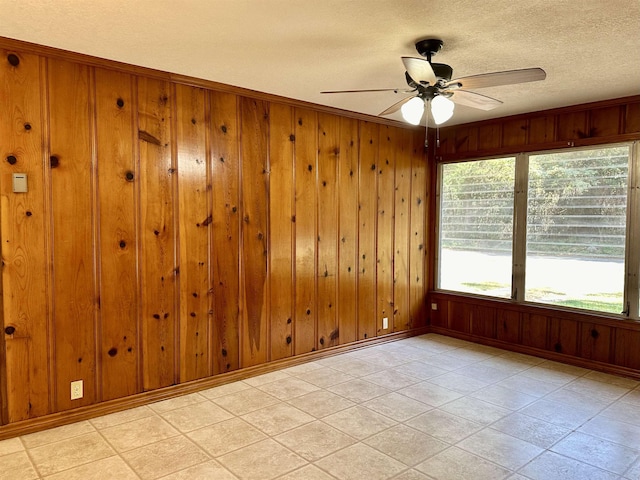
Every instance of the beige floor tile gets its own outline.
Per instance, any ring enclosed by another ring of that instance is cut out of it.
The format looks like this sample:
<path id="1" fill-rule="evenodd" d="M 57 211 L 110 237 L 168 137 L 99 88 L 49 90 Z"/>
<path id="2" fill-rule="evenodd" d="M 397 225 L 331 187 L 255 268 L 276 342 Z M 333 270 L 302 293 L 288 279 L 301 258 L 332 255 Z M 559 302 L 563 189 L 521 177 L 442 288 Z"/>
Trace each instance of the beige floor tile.
<path id="1" fill-rule="evenodd" d="M 206 398 L 198 393 L 194 393 L 150 404 L 149 407 L 155 412 L 159 414 L 180 408 L 189 406 L 206 401 Z"/>
<path id="2" fill-rule="evenodd" d="M 599 468 L 619 474 L 622 474 L 630 468 L 640 457 L 640 444 L 634 449 L 617 444 L 579 432 L 574 432 L 553 446 L 550 451 L 552 451 Z"/>
<path id="3" fill-rule="evenodd" d="M 355 403 L 331 392 L 324 390 L 319 390 L 306 395 L 292 399 L 288 403 L 301 410 L 312 415 L 317 418 L 321 418 L 356 405 Z"/>
<path id="4" fill-rule="evenodd" d="M 633 448 L 637 448 L 640 444 L 640 426 L 629 424 L 625 422 L 620 422 L 613 419 L 598 415 L 580 427 L 579 431 L 623 445 Z"/>
<path id="5" fill-rule="evenodd" d="M 434 408 L 416 400 L 394 392 L 380 397 L 372 399 L 362 405 L 381 414 L 391 418 L 397 421 L 403 422 L 427 411 Z"/>
<path id="6" fill-rule="evenodd" d="M 542 448 L 548 448 L 567 435 L 571 430 L 531 417 L 516 412 L 499 420 L 491 425 L 491 428 L 495 429 L 525 441 Z"/>
<path id="7" fill-rule="evenodd" d="M 466 395 L 486 387 L 490 382 L 479 379 L 469 377 L 458 373 L 465 369 L 460 369 L 459 371 L 453 372 L 449 372 L 440 376 L 434 377 L 428 380 L 428 382 Z"/>
<path id="8" fill-rule="evenodd" d="M 217 457 L 259 441 L 266 439 L 266 435 L 240 418 L 234 418 L 191 432 L 187 436 L 190 438 L 213 457 Z"/>
<path id="9" fill-rule="evenodd" d="M 421 380 L 426 380 L 446 373 L 449 371 L 442 368 L 424 363 L 420 361 L 414 361 L 390 370 L 392 371 L 414 377 Z"/>
<path id="10" fill-rule="evenodd" d="M 323 421 L 346 434 L 358 439 L 363 439 L 395 425 L 395 421 L 389 418 L 379 414 L 362 406 L 356 406 L 349 409 L 341 411 L 329 416 L 325 417 Z"/>
<path id="11" fill-rule="evenodd" d="M 483 425 L 448 413 L 438 409 L 434 409 L 410 420 L 404 423 L 410 426 L 430 435 L 437 439 L 441 440 L 450 444 L 454 444 L 476 432 L 483 428 Z"/>
<path id="12" fill-rule="evenodd" d="M 427 381 L 424 381 L 397 391 L 399 393 L 432 406 L 437 407 L 462 397 L 462 394 L 446 388 L 438 386 Z"/>
<path id="13" fill-rule="evenodd" d="M 428 477 L 422 473 L 412 469 L 404 472 L 397 476 L 392 478 L 394 480 L 432 480 L 431 477 Z"/>
<path id="14" fill-rule="evenodd" d="M 339 451 L 317 462 L 315 464 L 340 480 L 384 480 L 389 479 L 406 469 L 406 466 L 390 457 L 372 448 L 362 444 L 356 444 Z"/>
<path id="15" fill-rule="evenodd" d="M 167 475 L 210 460 L 210 457 L 192 442 L 183 436 L 178 436 L 123 453 L 124 459 L 143 480 L 147 480 L 159 478 Z"/>
<path id="16" fill-rule="evenodd" d="M 323 366 L 322 368 L 304 374 L 304 380 L 321 388 L 325 388 L 345 382 L 357 378 L 329 367 Z"/>
<path id="17" fill-rule="evenodd" d="M 210 461 L 196 465 L 160 478 L 160 480 L 237 480 L 237 477 L 232 474 L 221 465 L 214 460 L 210 460 Z"/>
<path id="18" fill-rule="evenodd" d="M 636 388 L 640 386 L 640 381 L 628 378 L 596 371 L 590 371 L 584 375 L 585 380 L 586 379 L 594 380 L 612 385 L 614 385 L 628 389 Z"/>
<path id="19" fill-rule="evenodd" d="M 33 480 L 39 478 L 26 452 L 16 452 L 0 457 L 0 480 Z"/>
<path id="20" fill-rule="evenodd" d="M 417 430 L 411 428 L 405 425 L 398 425 L 364 440 L 364 443 L 399 461 L 408 466 L 414 466 L 441 451 L 449 447 L 449 445 Z"/>
<path id="21" fill-rule="evenodd" d="M 544 399 L 548 401 L 562 403 L 566 405 L 578 407 L 586 411 L 590 411 L 594 415 L 598 413 L 609 405 L 610 405 L 612 401 L 602 401 L 597 397 L 584 392 L 582 392 L 571 390 L 567 386 L 557 390 L 547 395 Z"/>
<path id="22" fill-rule="evenodd" d="M 121 424 L 147 417 L 154 416 L 155 414 L 148 406 L 142 406 L 106 415 L 91 419 L 90 422 L 95 428 L 99 430 Z"/>
<path id="23" fill-rule="evenodd" d="M 271 439 L 267 439 L 219 457 L 218 461 L 239 478 L 243 480 L 269 480 L 290 472 L 301 467 L 307 463 L 305 460 Z"/>
<path id="24" fill-rule="evenodd" d="M 273 438 L 297 454 L 309 461 L 313 462 L 338 450 L 353 444 L 357 441 L 349 436 L 320 421 L 314 421 L 274 437 Z"/>
<path id="25" fill-rule="evenodd" d="M 169 411 L 160 415 L 167 421 L 180 431 L 184 433 L 232 418 L 233 415 L 210 401 L 205 400 L 204 402 L 191 405 Z"/>
<path id="26" fill-rule="evenodd" d="M 333 477 L 319 469 L 319 468 L 313 465 L 307 465 L 299 469 L 284 475 L 278 478 L 278 480 L 334 480 L 334 477 Z"/>
<path id="27" fill-rule="evenodd" d="M 624 474 L 623 478 L 630 480 L 636 480 L 640 479 L 640 460 L 630 467 L 630 469 Z"/>
<path id="28" fill-rule="evenodd" d="M 278 403 L 280 404 L 271 405 L 259 410 L 254 411 L 242 416 L 242 419 L 254 426 L 268 435 L 276 435 L 309 422 L 315 421 L 314 417 L 286 403 Z"/>
<path id="29" fill-rule="evenodd" d="M 496 421 L 510 414 L 510 410 L 470 397 L 463 397 L 440 407 L 441 410 L 475 422 L 487 425 Z"/>
<path id="30" fill-rule="evenodd" d="M 345 361 L 336 363 L 331 365 L 331 368 L 356 377 L 360 377 L 372 374 L 380 371 L 379 367 L 361 358 L 357 358 L 353 359 L 346 359 Z"/>
<path id="31" fill-rule="evenodd" d="M 577 406 L 571 406 L 557 402 L 552 402 L 545 399 L 541 399 L 520 410 L 520 413 L 561 426 L 565 428 L 574 429 L 578 427 L 590 419 L 594 414 L 592 408 L 583 409 Z"/>
<path id="32" fill-rule="evenodd" d="M 640 416 L 638 407 L 635 404 L 619 401 L 614 403 L 602 411 L 601 415 L 608 418 L 632 424 L 636 426 L 640 426 Z"/>
<path id="33" fill-rule="evenodd" d="M 391 392 L 388 389 L 361 379 L 355 379 L 340 384 L 329 387 L 328 390 L 356 403 L 365 402 L 373 398 L 381 396 Z"/>
<path id="34" fill-rule="evenodd" d="M 276 381 L 285 379 L 290 377 L 288 374 L 280 370 L 275 371 L 253 377 L 248 378 L 244 380 L 245 383 L 251 386 L 255 387 Z"/>
<path id="35" fill-rule="evenodd" d="M 46 480 L 138 480 L 139 478 L 120 456 L 113 456 L 64 471 L 54 475 L 46 477 Z"/>
<path id="36" fill-rule="evenodd" d="M 377 352 L 371 356 L 363 357 L 367 362 L 371 363 L 381 369 L 396 367 L 414 360 L 406 357 L 402 352 L 392 351 L 383 351 L 381 352 Z"/>
<path id="37" fill-rule="evenodd" d="M 362 380 L 378 385 L 393 391 L 412 385 L 422 381 L 414 377 L 408 376 L 393 370 L 385 370 L 383 371 L 368 375 L 362 378 Z"/>
<path id="38" fill-rule="evenodd" d="M 527 394 L 498 385 L 491 385 L 471 394 L 472 397 L 491 403 L 498 406 L 512 410 L 517 410 L 537 400 L 538 398 Z"/>
<path id="39" fill-rule="evenodd" d="M 534 378 L 528 377 L 522 374 L 518 374 L 496 383 L 496 385 L 508 388 L 539 398 L 544 396 L 562 387 L 558 384 Z"/>
<path id="40" fill-rule="evenodd" d="M 569 458 L 547 451 L 519 470 L 519 473 L 532 480 L 615 480 L 619 478 L 616 474 L 611 473 Z"/>
<path id="41" fill-rule="evenodd" d="M 480 363 L 473 364 L 460 369 L 455 372 L 478 381 L 485 382 L 485 384 L 494 383 L 514 375 L 518 372 L 504 366 L 497 365 L 493 366 L 487 363 L 499 357 L 493 357 L 492 359 L 484 361 Z"/>
<path id="42" fill-rule="evenodd" d="M 253 388 L 251 386 L 242 381 L 238 381 L 205 390 L 199 392 L 201 395 L 210 400 L 220 397 L 236 393 Z"/>
<path id="43" fill-rule="evenodd" d="M 606 403 L 611 403 L 619 399 L 630 392 L 633 389 L 612 383 L 602 382 L 592 377 L 586 375 L 564 386 L 563 389 L 588 395 L 597 400 Z"/>
<path id="44" fill-rule="evenodd" d="M 66 439 L 75 437 L 89 433 L 95 432 L 96 430 L 89 422 L 85 421 L 79 422 L 34 433 L 22 436 L 21 438 L 26 448 L 34 448 L 43 445 L 60 441 Z"/>
<path id="45" fill-rule="evenodd" d="M 457 447 L 484 458 L 492 462 L 514 471 L 526 464 L 544 451 L 544 449 L 514 437 L 490 428 L 487 428 L 468 437 L 457 444 Z"/>
<path id="46" fill-rule="evenodd" d="M 450 480 L 454 479 L 465 480 L 500 480 L 509 476 L 512 472 L 488 461 L 456 447 L 452 447 L 433 456 L 415 467 L 418 470 L 437 480 Z M 548 477 L 547 480 L 549 480 L 554 477 Z"/>
<path id="47" fill-rule="evenodd" d="M 555 384 L 559 386 L 565 385 L 578 378 L 576 375 L 544 367 L 542 363 L 524 371 L 518 375 L 520 375 L 546 382 Z"/>
<path id="48" fill-rule="evenodd" d="M 636 389 L 631 391 L 619 400 L 626 403 L 630 403 L 637 406 L 640 406 L 640 389 Z"/>
<path id="49" fill-rule="evenodd" d="M 297 397 L 319 390 L 319 387 L 296 377 L 289 377 L 262 385 L 257 388 L 281 400 L 288 400 Z"/>
<path id="50" fill-rule="evenodd" d="M 250 390 L 245 390 L 220 397 L 214 398 L 213 402 L 235 415 L 242 415 L 280 402 L 278 399 L 255 388 L 248 389 Z"/>
<path id="51" fill-rule="evenodd" d="M 101 432 L 108 442 L 119 452 L 130 450 L 178 435 L 178 431 L 160 417 L 155 416 L 144 418 L 127 423 L 104 429 Z"/>
<path id="52" fill-rule="evenodd" d="M 282 371 L 290 375 L 297 376 L 304 376 L 304 374 L 308 373 L 315 370 L 322 368 L 322 365 L 314 361 L 309 361 L 304 363 L 283 369 Z"/>
<path id="53" fill-rule="evenodd" d="M 21 441 L 18 437 L 14 438 L 0 441 L 0 457 L 6 455 L 17 452 L 22 451 L 25 449 Z"/>
<path id="54" fill-rule="evenodd" d="M 29 454 L 35 466 L 41 475 L 45 476 L 50 475 L 82 465 L 115 455 L 115 452 L 97 432 L 83 435 L 40 446 L 29 450 Z"/>

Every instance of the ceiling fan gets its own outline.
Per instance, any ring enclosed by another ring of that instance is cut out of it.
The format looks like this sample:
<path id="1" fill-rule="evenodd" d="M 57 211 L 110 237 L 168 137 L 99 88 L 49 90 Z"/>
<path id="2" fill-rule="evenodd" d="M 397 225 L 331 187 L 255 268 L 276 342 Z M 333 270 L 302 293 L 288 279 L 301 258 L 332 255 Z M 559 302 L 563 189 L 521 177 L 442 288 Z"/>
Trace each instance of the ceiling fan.
<path id="1" fill-rule="evenodd" d="M 380 116 L 391 114 L 400 110 L 404 119 L 411 124 L 417 125 L 421 122 L 426 104 L 429 104 L 432 117 L 438 126 L 452 117 L 455 103 L 483 110 L 492 110 L 503 103 L 499 100 L 469 90 L 476 89 L 545 80 L 546 72 L 540 68 L 532 68 L 495 72 L 452 79 L 453 70 L 448 64 L 432 63 L 432 57 L 443 47 L 443 41 L 439 39 L 427 39 L 418 41 L 415 45 L 417 51 L 424 58 L 401 57 L 406 70 L 405 77 L 409 88 L 361 90 L 326 91 L 322 94 L 392 91 L 396 93 L 413 94 L 395 103 L 380 113 Z M 427 114 L 426 123 L 428 129 L 429 117 Z"/>

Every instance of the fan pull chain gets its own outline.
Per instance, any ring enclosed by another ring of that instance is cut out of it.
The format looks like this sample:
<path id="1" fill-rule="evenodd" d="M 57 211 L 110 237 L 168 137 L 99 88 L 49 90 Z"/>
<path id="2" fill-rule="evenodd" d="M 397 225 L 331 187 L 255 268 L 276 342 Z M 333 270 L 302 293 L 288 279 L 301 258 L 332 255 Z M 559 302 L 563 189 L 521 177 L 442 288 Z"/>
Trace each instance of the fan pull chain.
<path id="1" fill-rule="evenodd" d="M 426 109 L 425 132 L 425 148 L 428 148 L 428 137 L 429 117 L 430 117 L 429 113 L 430 109 L 430 105 L 429 101 L 426 102 Z"/>

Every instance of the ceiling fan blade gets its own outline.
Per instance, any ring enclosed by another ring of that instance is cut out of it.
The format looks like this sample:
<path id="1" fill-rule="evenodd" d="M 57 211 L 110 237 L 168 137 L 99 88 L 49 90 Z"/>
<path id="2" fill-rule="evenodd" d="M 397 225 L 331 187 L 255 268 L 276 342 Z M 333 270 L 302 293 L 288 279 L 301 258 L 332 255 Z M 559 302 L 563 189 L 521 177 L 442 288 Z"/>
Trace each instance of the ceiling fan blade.
<path id="1" fill-rule="evenodd" d="M 328 91 L 323 91 L 319 93 L 324 94 L 347 93 L 352 93 L 375 92 L 384 92 L 391 91 L 396 93 L 400 92 L 404 92 L 407 90 L 405 89 L 396 88 L 394 89 L 374 89 L 354 90 L 350 90 Z"/>
<path id="2" fill-rule="evenodd" d="M 505 71 L 482 74 L 459 78 L 448 82 L 445 88 L 459 83 L 461 89 L 473 89 L 490 87 L 514 84 L 544 80 L 546 77 L 546 72 L 540 68 L 529 68 L 525 69 Z"/>
<path id="3" fill-rule="evenodd" d="M 409 57 L 401 57 L 406 70 L 411 78 L 417 83 L 433 85 L 437 82 L 437 78 L 430 63 L 424 59 Z"/>
<path id="4" fill-rule="evenodd" d="M 394 113 L 399 110 L 402 106 L 403 105 L 413 98 L 416 98 L 413 96 L 409 96 L 392 105 L 379 114 L 379 116 L 387 115 L 393 113 Z"/>
<path id="5" fill-rule="evenodd" d="M 488 111 L 500 106 L 503 102 L 494 98 L 479 94 L 474 92 L 462 90 L 454 90 L 452 95 L 450 98 L 454 103 L 479 109 Z"/>

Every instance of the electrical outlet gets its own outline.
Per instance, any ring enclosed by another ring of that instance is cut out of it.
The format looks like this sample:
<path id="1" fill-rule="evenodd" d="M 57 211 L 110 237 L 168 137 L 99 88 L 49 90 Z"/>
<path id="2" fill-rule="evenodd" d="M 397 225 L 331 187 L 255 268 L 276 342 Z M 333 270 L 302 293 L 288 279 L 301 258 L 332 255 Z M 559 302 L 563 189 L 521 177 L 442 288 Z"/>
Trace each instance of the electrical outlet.
<path id="1" fill-rule="evenodd" d="M 72 381 L 71 384 L 71 400 L 74 400 L 79 399 L 83 397 L 83 383 L 82 379 L 77 381 Z"/>
<path id="2" fill-rule="evenodd" d="M 438 306 L 437 303 L 432 303 L 431 305 L 431 309 L 435 311 L 436 310 L 438 310 Z"/>
<path id="3" fill-rule="evenodd" d="M 383 329 L 387 329 L 389 328 L 388 321 L 388 317 L 384 317 L 382 320 L 382 327 Z"/>

